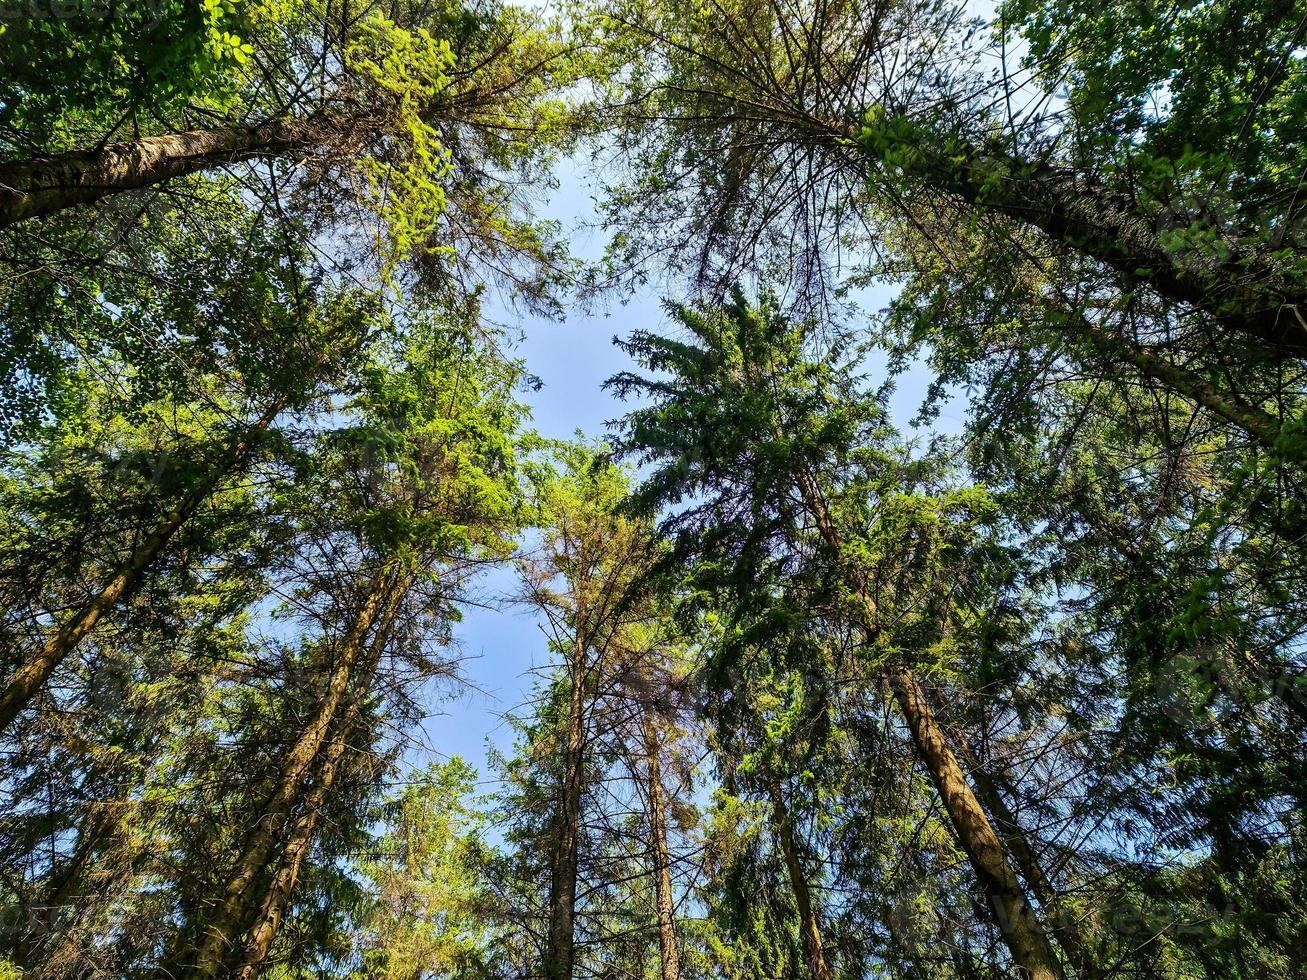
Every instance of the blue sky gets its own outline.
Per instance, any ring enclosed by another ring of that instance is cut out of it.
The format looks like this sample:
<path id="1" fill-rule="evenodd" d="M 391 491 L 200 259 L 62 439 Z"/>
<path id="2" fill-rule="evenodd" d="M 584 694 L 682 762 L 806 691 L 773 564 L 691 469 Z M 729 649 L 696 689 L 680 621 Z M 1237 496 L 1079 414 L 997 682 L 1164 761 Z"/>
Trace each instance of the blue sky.
<path id="1" fill-rule="evenodd" d="M 603 435 L 606 423 L 622 414 L 621 404 L 602 388 L 604 381 L 630 363 L 611 339 L 639 328 L 656 328 L 666 320 L 656 291 L 613 297 L 607 313 L 571 309 L 562 321 L 526 316 L 503 305 L 491 307 L 489 317 L 521 332 L 524 338 L 514 352 L 543 383 L 539 391 L 524 391 L 524 400 L 531 406 L 534 428 L 548 438 L 569 439 L 579 430 L 589 437 Z M 485 577 L 480 586 L 488 605 L 467 608 L 456 633 L 464 657 L 463 674 L 469 685 L 452 700 L 433 704 L 436 713 L 425 724 L 424 741 L 439 757 L 458 754 L 484 772 L 486 739 L 503 749 L 511 745 L 512 735 L 502 716 L 521 705 L 531 689 L 533 670 L 549 663 L 545 639 L 533 614 L 499 601 L 515 591 L 515 575 L 508 569 Z M 604 235 L 585 226 L 593 220 L 592 191 L 579 167 L 564 166 L 558 189 L 544 207 L 542 216 L 562 222 L 573 254 L 585 260 L 599 259 L 605 246 Z"/>
<path id="2" fill-rule="evenodd" d="M 624 414 L 622 404 L 602 388 L 605 380 L 630 365 L 625 355 L 611 343 L 614 335 L 623 336 L 636 329 L 659 329 L 669 325 L 656 287 L 645 291 L 612 297 L 606 313 L 573 309 L 561 322 L 523 316 L 501 306 L 489 312 L 495 320 L 520 329 L 525 337 L 516 352 L 543 383 L 541 391 L 525 393 L 537 430 L 547 437 L 568 439 L 579 430 L 591 437 L 604 435 L 606 423 Z M 545 641 L 534 617 L 520 608 L 468 608 L 456 633 L 464 658 L 463 671 L 469 687 L 451 700 L 432 699 L 433 714 L 425 726 L 424 741 L 437 756 L 458 754 L 484 772 L 486 739 L 503 749 L 511 744 L 512 734 L 503 720 L 504 713 L 520 706 L 530 691 L 533 670 L 549 663 Z M 586 261 L 600 258 L 607 239 L 593 228 L 595 188 L 582 167 L 569 162 L 560 171 L 560 187 L 544 207 L 542 216 L 562 222 L 573 253 Z M 893 419 L 905 433 L 922 403 L 931 375 L 918 367 L 899 377 L 890 404 Z M 513 593 L 515 581 L 508 571 L 486 577 L 481 586 L 488 599 Z M 963 407 L 956 401 L 943 407 L 932 431 L 959 432 Z M 887 304 L 893 294 L 887 287 L 861 294 L 857 301 L 869 312 Z M 964 0 L 971 15 L 992 18 L 994 0 Z M 549 0 L 527 0 L 528 5 L 549 7 Z"/>
<path id="3" fill-rule="evenodd" d="M 521 706 L 531 690 L 533 671 L 550 663 L 544 636 L 531 612 L 502 602 L 514 592 L 515 576 L 508 569 L 485 577 L 479 586 L 484 605 L 468 607 L 456 631 L 467 686 L 455 693 L 448 686 L 431 690 L 431 714 L 421 734 L 413 733 L 426 746 L 411 761 L 422 766 L 429 753 L 437 759 L 457 754 L 480 769 L 483 781 L 493 778 L 486 770 L 486 744 L 507 750 L 514 736 L 503 715 Z M 622 415 L 625 407 L 602 387 L 605 380 L 630 365 L 626 356 L 611 340 L 637 329 L 662 329 L 669 325 L 656 287 L 611 299 L 607 312 L 591 312 L 575 307 L 561 322 L 523 315 L 501 305 L 490 308 L 491 318 L 521 331 L 524 338 L 515 352 L 544 384 L 539 391 L 524 393 L 538 431 L 546 437 L 569 439 L 579 430 L 589 437 L 604 435 L 607 422 Z M 599 258 L 606 242 L 602 234 L 586 226 L 593 220 L 593 190 L 581 169 L 567 164 L 560 176 L 560 187 L 544 207 L 544 216 L 563 223 L 574 254 L 589 261 Z M 921 405 L 930 374 L 916 368 L 900 377 L 890 405 L 895 420 L 904 431 Z M 882 288 L 859 297 L 864 310 L 886 305 L 892 292 Z M 958 406 L 946 406 L 937 429 L 957 431 Z"/>

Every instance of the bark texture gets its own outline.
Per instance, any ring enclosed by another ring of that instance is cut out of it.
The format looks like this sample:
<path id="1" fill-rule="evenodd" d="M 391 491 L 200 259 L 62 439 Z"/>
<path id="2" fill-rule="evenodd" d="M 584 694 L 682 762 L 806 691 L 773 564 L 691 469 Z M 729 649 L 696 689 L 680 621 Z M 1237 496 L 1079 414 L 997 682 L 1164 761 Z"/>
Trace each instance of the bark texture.
<path id="1" fill-rule="evenodd" d="M 256 125 L 233 125 L 153 136 L 110 144 L 98 149 L 77 151 L 0 164 L 0 229 L 29 218 L 49 215 L 77 205 L 92 203 L 111 195 L 150 186 L 232 162 L 280 155 L 320 143 L 326 134 L 341 125 L 340 121 L 321 120 L 279 119 Z"/>
<path id="2" fill-rule="evenodd" d="M 912 672 L 903 667 L 891 672 L 890 682 L 918 753 L 932 777 L 959 840 L 975 872 L 1017 967 L 1034 980 L 1062 980 L 1063 971 L 1016 875 L 1007 863 L 1000 840 L 987 818 Z"/>
<path id="3" fill-rule="evenodd" d="M 1002 793 L 971 750 L 964 737 L 959 736 L 957 743 L 967 766 L 978 796 L 992 818 L 1004 844 L 1040 905 L 1046 920 L 1050 922 L 1052 936 L 1075 969 L 1076 977 L 1082 980 L 1097 980 L 1102 974 L 1089 952 L 1091 944 L 1084 934 L 1080 922 L 1064 912 L 1060 893 L 1046 873 L 1037 851 L 1027 838 L 1026 833 L 1007 804 Z"/>
<path id="4" fill-rule="evenodd" d="M 914 146 L 905 166 L 907 173 L 978 208 L 998 212 L 1043 231 L 1048 237 L 1115 270 L 1128 283 L 1141 282 L 1163 296 L 1203 312 L 1275 357 L 1307 358 L 1307 302 L 1302 283 L 1278 269 L 1261 244 L 1226 237 L 1219 248 L 1182 248 L 1169 242 L 1163 233 L 1174 224 L 1182 229 L 1194 225 L 1193 215 L 1154 213 L 1141 208 L 1133 198 L 1071 170 L 972 147 L 961 159 Z"/>
<path id="5" fill-rule="evenodd" d="M 1018 969 L 1034 980 L 1062 980 L 1063 970 L 1014 872 L 1009 867 L 998 837 L 978 801 L 959 764 L 914 675 L 908 668 L 900 666 L 890 671 L 890 684 L 913 739 L 915 748 L 937 788 L 959 841 L 969 860 L 990 903 L 992 913 Z M 818 487 L 807 471 L 800 471 L 796 477 L 800 493 L 828 547 L 837 555 L 841 552 L 841 538 Z M 864 628 L 871 636 L 877 632 L 874 603 L 862 575 L 845 569 L 851 591 L 863 601 Z"/>
<path id="6" fill-rule="evenodd" d="M 812 980 L 832 980 L 824 952 L 820 920 L 812 899 L 811 890 L 804 871 L 795 838 L 793 825 L 778 781 L 773 774 L 769 780 L 774 832 L 778 837 L 800 920 L 800 934 L 807 967 Z"/>
<path id="7" fill-rule="evenodd" d="M 243 840 L 238 860 L 209 921 L 205 925 L 189 975 L 195 979 L 218 977 L 233 949 L 242 926 L 251 919 L 255 898 L 253 886 L 268 864 L 296 805 L 304 801 L 305 787 L 315 763 L 339 717 L 345 697 L 351 687 L 374 627 L 382 630 L 394 614 L 404 591 L 403 575 L 389 563 L 373 574 L 352 624 L 335 651 L 335 659 L 326 690 L 313 717 L 284 757 L 278 776 L 259 817 Z"/>
<path id="8" fill-rule="evenodd" d="M 570 689 L 563 759 L 563 783 L 560 789 L 555 836 L 552 855 L 549 906 L 549 923 L 542 971 L 546 980 L 572 980 L 575 960 L 575 912 L 582 797 L 584 786 L 584 771 L 587 685 L 586 650 L 579 631 L 575 640 L 570 675 Z"/>
<path id="9" fill-rule="evenodd" d="M 349 715 L 324 751 L 316 783 L 305 796 L 301 813 L 294 826 L 283 852 L 281 864 L 269 883 L 255 921 L 249 932 L 240 967 L 235 976 L 240 980 L 252 980 L 263 973 L 272 943 L 283 921 L 304 862 L 314 846 L 323 811 L 327 803 L 347 745 L 347 737 L 358 714 L 357 710 L 350 710 Z"/>

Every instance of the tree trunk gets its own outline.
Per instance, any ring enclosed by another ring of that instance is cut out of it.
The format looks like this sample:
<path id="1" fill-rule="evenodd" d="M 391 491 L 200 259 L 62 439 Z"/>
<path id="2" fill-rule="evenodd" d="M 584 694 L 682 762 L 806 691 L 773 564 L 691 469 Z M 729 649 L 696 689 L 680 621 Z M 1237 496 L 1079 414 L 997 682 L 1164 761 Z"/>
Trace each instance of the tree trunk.
<path id="1" fill-rule="evenodd" d="M 284 758 L 279 776 L 258 820 L 245 837 L 236 866 L 211 920 L 205 926 L 193 969 L 187 974 L 194 978 L 214 978 L 220 973 L 242 924 L 248 920 L 252 902 L 251 887 L 269 860 L 291 811 L 300 797 L 311 767 L 324 745 L 354 677 L 355 668 L 367 645 L 368 635 L 379 622 L 383 628 L 396 609 L 404 591 L 402 576 L 391 562 L 386 564 L 372 576 L 358 614 L 339 646 L 324 696 L 311 720 Z"/>
<path id="2" fill-rule="evenodd" d="M 230 447 L 221 463 L 173 509 L 163 515 L 148 535 L 133 550 L 127 560 L 101 589 L 70 619 L 48 638 L 39 652 L 15 671 L 0 695 L 0 733 L 5 730 L 43 687 L 56 669 L 92 630 L 106 613 L 131 595 L 175 535 L 230 474 L 244 464 L 252 449 L 255 435 L 265 429 L 282 408 L 280 400 Z"/>
<path id="3" fill-rule="evenodd" d="M 675 909 L 671 873 L 670 855 L 667 838 L 665 807 L 659 753 L 659 739 L 652 719 L 646 718 L 643 727 L 647 770 L 649 815 L 655 889 L 655 902 L 658 922 L 661 980 L 680 980 L 679 952 L 675 926 Z"/>
<path id="4" fill-rule="evenodd" d="M 1007 863 L 998 838 L 963 773 L 912 672 L 904 666 L 892 669 L 889 681 L 911 733 L 918 754 L 931 774 L 957 835 L 990 902 L 995 919 L 1017 967 L 1034 980 L 1062 980 L 1063 971 L 1017 879 Z M 800 493 L 829 549 L 838 557 L 841 553 L 840 535 L 829 514 L 818 487 L 805 470 L 795 475 Z M 862 600 L 863 627 L 870 637 L 876 634 L 875 606 L 861 574 L 845 569 L 851 591 Z"/>
<path id="5" fill-rule="evenodd" d="M 281 865 L 269 883 L 259 913 L 249 933 L 241 966 L 235 975 L 238 980 L 252 980 L 263 973 L 266 958 L 282 921 L 299 878 L 303 862 L 310 853 L 317 838 L 318 827 L 346 748 L 348 735 L 357 719 L 359 702 L 355 701 L 335 736 L 324 750 L 317 782 L 305 797 L 302 812 L 291 833 L 283 853 Z"/>
<path id="6" fill-rule="evenodd" d="M 975 756 L 965 738 L 959 735 L 958 744 L 979 798 L 992 817 L 1007 851 L 1012 855 L 1023 877 L 1040 904 L 1045 919 L 1052 924 L 1051 935 L 1075 967 L 1076 976 L 1082 980 L 1095 980 L 1102 975 L 1089 952 L 1090 945 L 1082 934 L 1080 923 L 1062 910 L 1060 895 L 1045 873 L 1038 855 L 1027 839 L 1025 832 L 1008 806 L 998 788 Z"/>
<path id="7" fill-rule="evenodd" d="M 563 782 L 558 803 L 557 825 L 551 860 L 549 923 L 542 969 L 545 980 L 572 980 L 575 960 L 574 927 L 582 792 L 584 787 L 586 668 L 586 650 L 579 631 L 574 647 L 563 762 Z"/>
<path id="8" fill-rule="evenodd" d="M 768 787 L 771 799 L 774 831 L 779 841 L 799 916 L 802 945 L 811 980 L 831 980 L 831 974 L 825 958 L 818 914 L 813 904 L 809 885 L 803 869 L 794 835 L 794 829 L 787 810 L 778 780 L 774 773 L 768 773 Z"/>
<path id="9" fill-rule="evenodd" d="M 917 749 L 933 779 L 958 838 L 972 865 L 1017 967 L 1034 980 L 1062 980 L 1062 970 L 1018 880 L 1006 861 L 1000 841 L 979 803 L 928 704 L 925 695 L 911 671 L 900 666 L 891 672 L 890 683 Z"/>
<path id="10" fill-rule="evenodd" d="M 77 151 L 0 164 L 0 229 L 28 218 L 43 216 L 125 191 L 139 189 L 232 162 L 275 156 L 322 143 L 332 131 L 345 128 L 351 120 L 310 119 L 278 119 L 255 125 L 235 125 L 153 136 L 108 145 L 98 149 Z"/>
<path id="11" fill-rule="evenodd" d="M 269 883 L 257 916 L 249 931 L 241 966 L 235 976 L 240 980 L 252 980 L 264 972 L 266 958 L 284 917 L 305 860 L 312 851 L 323 811 L 328 801 L 350 735 L 358 721 L 365 701 L 357 696 L 349 705 L 340 722 L 338 732 L 324 750 L 316 784 L 305 796 L 301 815 L 294 827 L 283 850 L 281 865 Z M 394 602 L 383 615 L 371 644 L 374 660 L 379 658 L 393 624 Z"/>
<path id="12" fill-rule="evenodd" d="M 114 800 L 91 805 L 80 826 L 76 848 L 66 861 L 54 869 L 38 900 L 28 907 L 28 921 L 26 930 L 14 945 L 13 956 L 15 962 L 23 965 L 26 974 L 39 975 L 43 961 L 48 960 L 47 949 L 59 924 L 61 909 L 72 905 L 83 885 L 95 851 L 106 838 L 117 834 L 120 822 L 119 814 L 125 805 Z"/>
<path id="13" fill-rule="evenodd" d="M 1142 282 L 1163 296 L 1202 311 L 1276 357 L 1307 358 L 1307 306 L 1302 285 L 1277 270 L 1258 245 L 1224 240 L 1221 253 L 1189 255 L 1166 244 L 1157 229 L 1166 216 L 1143 213 L 1130 196 L 1114 191 L 1075 172 L 974 147 L 961 159 L 936 153 L 914 142 L 909 155 L 898 154 L 907 174 L 979 208 L 994 211 L 1034 227 L 1073 250 L 1103 262 L 1129 282 Z M 902 138 L 877 132 L 866 143 L 875 156 L 902 143 Z"/>
<path id="14" fill-rule="evenodd" d="M 1068 328 L 1085 339 L 1092 347 L 1108 357 L 1118 358 L 1130 364 L 1141 374 L 1158 382 L 1236 427 L 1263 449 L 1274 452 L 1281 429 L 1281 422 L 1268 413 L 1254 406 L 1244 404 L 1216 390 L 1207 381 L 1190 371 L 1175 365 L 1146 346 L 1136 344 L 1123 337 L 1117 337 L 1076 313 L 1070 313 L 1065 320 Z"/>

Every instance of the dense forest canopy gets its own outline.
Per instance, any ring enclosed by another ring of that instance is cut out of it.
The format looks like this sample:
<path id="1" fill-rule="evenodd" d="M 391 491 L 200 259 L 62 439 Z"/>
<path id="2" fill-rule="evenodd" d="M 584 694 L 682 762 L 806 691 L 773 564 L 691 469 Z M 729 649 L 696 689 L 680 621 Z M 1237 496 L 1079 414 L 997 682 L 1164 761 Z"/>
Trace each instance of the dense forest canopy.
<path id="1" fill-rule="evenodd" d="M 1007 0 L 994 8 L 936 0 L 567 0 L 558 7 L 485 0 L 33 0 L 0 14 L 0 978 L 884 980 L 1295 978 L 1307 973 L 1307 6 L 1285 0 Z M 467 689 L 459 623 L 486 606 L 534 616 L 538 664 L 483 770 L 429 742 L 426 723 L 441 702 Z M 569 318 L 614 309 L 623 368 L 606 383 L 619 417 L 562 441 L 535 432 L 529 407 L 540 382 L 520 340 L 527 317 Z M 563 179 L 594 187 L 593 228 L 566 227 L 553 201 Z M 890 406 L 904 378 L 926 390 L 910 426 Z M 665 296 L 661 317 L 622 312 L 636 288 Z M 965 415 L 955 432 L 935 424 L 948 404 Z M 604 254 L 583 256 L 577 240 L 598 231 Z"/>

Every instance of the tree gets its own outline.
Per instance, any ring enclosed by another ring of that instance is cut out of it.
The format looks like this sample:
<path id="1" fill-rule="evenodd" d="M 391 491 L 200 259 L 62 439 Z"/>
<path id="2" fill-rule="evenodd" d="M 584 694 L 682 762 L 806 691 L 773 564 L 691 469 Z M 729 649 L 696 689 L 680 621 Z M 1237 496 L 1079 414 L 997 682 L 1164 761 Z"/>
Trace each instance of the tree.
<path id="1" fill-rule="evenodd" d="M 136 503 L 149 515 L 132 535 L 118 544 L 99 579 L 71 615 L 61 616 L 56 627 L 47 631 L 33 651 L 20 653 L 0 695 L 0 733 L 44 687 L 57 668 L 114 608 L 126 602 L 167 555 L 170 545 L 195 514 L 228 484 L 248 470 L 269 428 L 279 416 L 323 395 L 353 356 L 368 328 L 368 304 L 350 295 L 312 297 L 314 284 L 303 282 L 294 266 L 278 266 L 274 257 L 260 256 L 245 272 L 265 289 L 240 290 L 215 309 L 178 309 L 177 317 L 203 338 L 223 332 L 236 343 L 226 363 L 219 361 L 210 377 L 197 378 L 193 404 L 180 409 L 194 414 L 193 428 L 209 425 L 222 435 L 203 434 L 198 446 L 179 446 L 176 459 L 157 456 L 154 464 L 165 471 L 156 486 L 146 488 L 150 499 Z M 207 316 L 239 318 L 250 326 L 251 337 L 240 337 L 229 321 L 211 332 L 191 325 Z M 288 304 L 280 323 L 263 313 L 279 301 Z M 178 407 L 166 403 L 154 407 L 159 414 Z M 111 411 L 123 407 L 111 401 L 97 409 Z M 36 513 L 31 519 L 46 521 L 51 515 Z M 237 420 L 224 427 L 222 416 Z"/>
<path id="2" fill-rule="evenodd" d="M 954 276 L 980 258 L 977 287 L 1016 285 L 1032 298 L 1023 315 L 1033 325 L 1049 315 L 1080 359 L 1115 358 L 1293 459 L 1294 417 L 1267 392 L 1267 365 L 1295 374 L 1303 353 L 1303 246 L 1293 217 L 1267 205 L 1276 200 L 1293 211 L 1292 177 L 1302 169 L 1292 147 L 1245 154 L 1220 149 L 1233 140 L 1231 131 L 1166 116 L 1154 126 L 1141 111 L 1097 114 L 1083 127 L 1012 90 L 1055 85 L 1073 37 L 1085 36 L 1086 58 L 1103 67 L 1130 31 L 1098 35 L 1093 18 L 1074 5 L 1013 4 L 1036 40 L 1024 79 L 989 78 L 977 67 L 980 55 L 1005 53 L 974 42 L 978 28 L 949 6 L 932 3 L 778 5 L 762 13 L 725 3 L 708 8 L 637 2 L 601 6 L 614 50 L 631 68 L 618 82 L 625 120 L 617 143 L 629 177 L 610 194 L 608 213 L 625 251 L 614 258 L 637 264 L 639 254 L 664 254 L 716 298 L 732 283 L 754 273 L 793 284 L 800 304 L 827 303 L 848 267 L 890 272 L 864 256 L 892 257 L 898 227 L 929 241 L 892 272 L 918 276 L 942 264 Z M 1158 79 L 1151 65 L 1169 63 L 1223 84 L 1259 120 L 1296 76 L 1287 55 L 1296 22 L 1282 6 L 1264 12 L 1271 35 L 1231 41 L 1220 17 L 1202 14 L 1162 27 L 1148 43 L 1167 55 L 1145 67 L 1135 51 L 1122 56 L 1130 71 L 1102 71 L 1116 89 L 1101 102 L 1139 106 Z M 956 225 L 981 229 L 996 248 L 962 256 L 950 241 Z M 1203 198 L 1213 179 L 1245 188 L 1216 200 Z M 922 319 L 918 338 L 947 339 L 949 334 Z M 1244 76 L 1227 68 L 1244 57 L 1260 67 Z M 980 302 L 956 311 L 964 321 L 990 299 L 978 288 Z"/>
<path id="3" fill-rule="evenodd" d="M 558 783 L 549 830 L 549 889 L 547 918 L 540 970 L 549 980 L 570 980 L 575 971 L 577 902 L 586 790 L 596 777 L 596 755 L 611 705 L 609 699 L 613 678 L 623 670 L 624 632 L 631 630 L 631 590 L 642 588 L 641 568 L 652 545 L 646 530 L 616 513 L 626 487 L 620 474 L 583 450 L 573 449 L 563 457 L 564 474 L 544 487 L 542 505 L 548 527 L 539 557 L 528 560 L 523 571 L 529 598 L 546 615 L 553 649 L 564 657 L 565 671 L 556 695 L 557 728 L 549 734 L 556 742 Z"/>
<path id="4" fill-rule="evenodd" d="M 1098 5 L 1080 0 L 1005 0 L 988 24 L 955 0 L 589 0 L 546 13 L 486 0 L 340 4 L 306 0 L 160 0 L 146 4 L 28 4 L 0 14 L 0 653 L 0 976 L 36 980 L 162 977 L 927 980 L 1291 977 L 1306 944 L 1307 444 L 1307 244 L 1303 241 L 1307 17 L 1287 0 Z M 670 295 L 671 332 L 639 329 L 618 345 L 635 365 L 609 382 L 630 407 L 607 443 L 550 443 L 528 432 L 523 391 L 539 384 L 483 308 L 549 314 L 656 278 Z M 460 683 L 460 611 L 491 604 L 505 575 L 544 634 L 534 683 L 485 782 L 463 762 L 432 763 L 431 696 Z M 586 154 L 609 251 L 589 269 L 570 257 L 546 197 Z M 912 441 L 889 424 L 900 377 L 927 382 Z M 968 413 L 956 436 L 931 424 L 954 404 Z"/>
<path id="5" fill-rule="evenodd" d="M 613 968 L 668 977 L 682 977 L 682 940 L 678 929 L 675 830 L 691 819 L 669 772 L 683 773 L 687 765 L 675 750 L 675 717 L 685 698 L 678 637 L 660 604 L 650 573 L 658 548 L 649 523 L 624 513 L 629 476 L 590 446 L 567 445 L 555 447 L 556 470 L 542 476 L 538 492 L 542 525 L 539 543 L 521 559 L 525 599 L 538 611 L 556 663 L 546 669 L 514 755 L 502 763 L 507 783 L 499 804 L 509 831 L 512 905 L 525 909 L 516 928 L 532 937 L 520 970 L 544 976 L 577 976 Z"/>
<path id="6" fill-rule="evenodd" d="M 883 651 L 882 675 L 898 703 L 919 757 L 932 778 L 1018 967 L 1036 976 L 1061 977 L 1061 967 L 916 675 L 916 659 L 931 647 L 898 646 L 904 619 L 949 634 L 947 606 L 935 612 L 929 599 L 937 581 L 966 580 L 977 573 L 952 555 L 985 555 L 983 542 L 968 539 L 986 519 L 984 497 L 965 490 L 933 499 L 903 493 L 900 469 L 883 449 L 883 420 L 879 409 L 858 396 L 851 380 L 804 357 L 805 333 L 769 309 L 751 310 L 738 293 L 730 306 L 714 314 L 678 310 L 678 319 L 694 338 L 689 343 L 636 333 L 625 346 L 645 369 L 672 374 L 669 383 L 627 373 L 612 382 L 620 394 L 646 393 L 654 407 L 636 410 L 623 422 L 623 449 L 659 466 L 639 495 L 647 504 L 674 503 L 701 493 L 708 500 L 671 519 L 686 548 L 738 578 L 768 574 L 802 559 L 792 522 L 801 515 L 816 536 L 815 549 L 840 582 L 845 613 L 861 628 L 868 651 Z M 850 538 L 842 524 L 875 529 L 869 538 Z M 871 519 L 858 509 L 879 504 L 886 512 Z M 777 486 L 786 491 L 778 502 L 768 499 Z M 736 524 L 741 507 L 752 517 Z"/>
<path id="7" fill-rule="evenodd" d="M 1241 840 L 1258 826 L 1290 827 L 1294 780 L 1246 768 L 1261 737 L 1287 765 L 1301 753 L 1298 635 L 1301 612 L 1292 587 L 1301 539 L 1300 362 L 1293 311 L 1303 295 L 1296 186 L 1302 150 L 1270 124 L 1278 105 L 1296 104 L 1298 18 L 1280 4 L 1245 10 L 1266 31 L 1238 35 L 1220 6 L 1200 4 L 1171 19 L 1148 6 L 1100 14 L 1080 4 L 1009 4 L 998 27 L 1033 44 L 1022 73 L 966 18 L 932 4 L 783 6 L 754 17 L 728 5 L 700 11 L 657 4 L 607 5 L 615 42 L 633 67 L 620 81 L 628 113 L 620 147 L 629 178 L 610 198 L 610 215 L 634 253 L 671 254 L 711 300 L 752 275 L 789 284 L 794 307 L 840 318 L 832 288 L 887 281 L 904 287 L 871 334 L 891 348 L 893 372 L 925 360 L 937 372 L 921 414 L 930 420 L 953 394 L 972 394 L 964 457 L 979 478 L 1001 489 L 1002 504 L 1047 563 L 1038 586 L 1049 606 L 1085 628 L 1078 653 L 1055 658 L 1089 680 L 1097 703 L 1076 701 L 1079 737 L 1095 745 L 1094 724 L 1145 742 L 1122 772 L 1122 797 L 1065 804 L 1079 815 L 1125 807 L 1151 844 L 1183 824 L 1185 841 Z M 1170 771 L 1178 756 L 1191 808 L 1142 804 L 1139 782 Z M 1058 753 L 1090 799 L 1106 776 Z M 1219 785 L 1257 790 L 1237 803 Z M 1053 96 L 1063 77 L 1070 80 L 1067 103 Z"/>
<path id="8" fill-rule="evenodd" d="M 429 974 L 441 975 L 490 971 L 487 964 L 489 891 L 485 830 L 488 816 L 473 799 L 476 772 L 456 756 L 447 763 L 431 765 L 380 807 L 387 829 L 379 838 L 375 854 L 360 862 L 360 869 L 372 885 L 362 922 L 363 930 L 361 975 L 398 980 Z"/>
<path id="9" fill-rule="evenodd" d="M 11 271 L 0 290 L 5 336 L 3 421 L 16 428 L 59 406 L 69 395 L 60 380 L 69 361 L 120 353 L 140 374 L 126 373 L 133 385 L 158 385 L 213 347 L 178 348 L 190 333 L 161 331 L 154 312 L 187 295 L 209 304 L 240 282 L 239 260 L 250 247 L 277 252 L 300 267 L 296 274 L 342 292 L 416 290 L 431 302 L 473 298 L 486 280 L 503 285 L 530 307 L 554 311 L 557 287 L 570 273 L 570 260 L 547 222 L 537 221 L 527 188 L 549 183 L 552 158 L 570 139 L 571 117 L 556 94 L 579 70 L 554 25 L 511 7 L 419 4 L 349 10 L 329 5 L 288 3 L 246 8 L 256 49 L 233 74 L 234 91 L 221 106 L 172 104 L 156 118 L 131 120 L 134 136 L 122 133 L 121 104 L 94 118 L 76 150 L 52 146 L 38 133 L 0 164 L 10 218 L 40 210 L 45 217 L 20 223 L 4 233 L 0 258 Z M 105 60 L 130 65 L 139 39 L 112 30 L 98 38 Z M 237 16 L 219 3 L 213 16 Z M 98 200 L 94 213 L 73 205 Z"/>
<path id="10" fill-rule="evenodd" d="M 462 329 L 429 321 L 414 323 L 409 340 L 394 351 L 378 351 L 378 359 L 362 374 L 353 405 L 359 424 L 326 437 L 327 456 L 312 491 L 334 491 L 340 501 L 339 524 L 325 522 L 306 529 L 305 545 L 328 559 L 317 569 L 310 563 L 297 600 L 300 605 L 321 603 L 323 637 L 305 652 L 321 684 L 316 699 L 283 752 L 254 812 L 254 821 L 235 850 L 219 904 L 192 925 L 191 948 L 173 955 L 200 976 L 216 976 L 235 953 L 239 973 L 255 975 L 265 960 L 312 842 L 345 745 L 367 706 L 386 655 L 424 660 L 420 644 L 400 624 L 449 619 L 459 583 L 476 564 L 506 556 L 520 508 L 514 458 L 520 409 L 511 398 L 517 370 Z M 243 930 L 250 933 L 242 953 L 236 940 Z"/>
<path id="11" fill-rule="evenodd" d="M 553 88 L 568 83 L 571 71 L 564 50 L 545 27 L 515 8 L 454 6 L 420 3 L 347 12 L 311 4 L 256 8 L 253 21 L 284 15 L 285 22 L 258 26 L 253 36 L 267 42 L 256 50 L 236 36 L 233 57 L 246 66 L 233 74 L 235 93 L 203 128 L 185 127 L 186 112 L 164 114 L 160 131 L 116 143 L 111 137 L 123 120 L 104 120 L 105 132 L 92 147 L 10 160 L 0 165 L 0 227 L 242 162 L 312 160 L 315 185 L 330 177 L 331 195 L 369 201 L 386 224 L 387 248 L 401 259 L 436 240 L 437 249 L 459 240 L 468 251 L 484 244 L 489 255 L 506 250 L 511 235 L 522 253 L 545 248 L 527 221 L 515 221 L 503 177 L 519 169 L 530 173 L 558 136 L 559 105 L 550 98 Z M 103 56 L 111 60 L 137 40 L 113 33 L 98 39 Z M 322 201 L 325 210 L 339 211 L 339 201 Z"/>
<path id="12" fill-rule="evenodd" d="M 222 106 L 242 68 L 256 51 L 250 40 L 268 41 L 260 36 L 277 27 L 277 8 L 271 5 L 226 3 L 194 5 L 168 1 L 149 8 L 86 4 L 65 8 L 31 5 L 6 17 L 4 47 L 0 57 L 5 81 L 0 92 L 0 140 L 42 149 L 116 116 L 116 124 L 135 116 L 150 117 L 184 110 L 188 103 Z"/>

